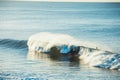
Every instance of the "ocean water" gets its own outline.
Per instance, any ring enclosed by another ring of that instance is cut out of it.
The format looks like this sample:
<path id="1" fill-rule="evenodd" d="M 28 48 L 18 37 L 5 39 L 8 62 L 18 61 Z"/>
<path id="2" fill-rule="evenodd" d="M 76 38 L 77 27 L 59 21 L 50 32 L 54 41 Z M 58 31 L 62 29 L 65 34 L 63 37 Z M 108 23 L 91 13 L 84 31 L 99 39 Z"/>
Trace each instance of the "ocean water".
<path id="1" fill-rule="evenodd" d="M 52 61 L 48 58 L 41 58 L 39 54 L 33 55 L 28 55 L 28 51 L 27 42 L 28 38 L 32 35 L 41 32 L 46 32 L 66 34 L 73 36 L 76 39 L 78 39 L 82 41 L 87 41 L 87 43 L 91 43 L 95 44 L 98 48 L 120 54 L 120 3 L 69 3 L 65 3 L 59 2 L 61 3 L 51 2 L 0 2 L 0 80 L 119 80 L 120 78 L 120 71 L 91 67 L 81 62 L 79 64 L 77 63 L 72 63 L 68 61 Z"/>

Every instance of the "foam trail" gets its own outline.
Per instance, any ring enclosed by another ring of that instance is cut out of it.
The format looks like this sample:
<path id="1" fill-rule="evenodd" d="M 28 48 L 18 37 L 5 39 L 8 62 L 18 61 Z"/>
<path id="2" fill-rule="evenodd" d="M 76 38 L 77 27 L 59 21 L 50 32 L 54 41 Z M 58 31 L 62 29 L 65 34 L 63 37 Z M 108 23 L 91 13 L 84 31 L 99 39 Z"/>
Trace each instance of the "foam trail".
<path id="1" fill-rule="evenodd" d="M 111 52 L 100 49 L 99 46 L 97 46 L 99 49 L 96 48 L 96 46 L 88 45 L 89 43 L 87 44 L 82 41 L 80 41 L 74 38 L 69 35 L 63 34 L 56 34 L 48 33 L 42 32 L 44 33 L 39 33 L 31 36 L 29 39 L 27 44 L 28 44 L 29 51 L 45 52 L 49 53 L 52 47 L 57 47 L 60 51 L 61 54 L 69 54 L 71 50 L 76 52 L 76 53 L 80 55 L 79 58 L 81 60 L 86 64 L 90 65 L 88 66 L 93 66 L 103 68 L 113 69 L 120 70 L 120 54 L 116 54 Z"/>

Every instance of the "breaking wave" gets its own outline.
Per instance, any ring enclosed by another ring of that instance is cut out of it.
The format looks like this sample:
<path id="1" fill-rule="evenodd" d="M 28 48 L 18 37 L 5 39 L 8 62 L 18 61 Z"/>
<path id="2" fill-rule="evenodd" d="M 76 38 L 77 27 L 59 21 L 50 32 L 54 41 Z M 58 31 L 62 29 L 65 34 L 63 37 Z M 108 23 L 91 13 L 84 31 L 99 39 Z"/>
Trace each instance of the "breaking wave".
<path id="1" fill-rule="evenodd" d="M 90 44 L 84 41 L 81 41 L 74 38 L 69 35 L 63 34 L 58 34 L 46 33 L 42 32 L 44 33 L 39 33 L 31 36 L 28 41 L 27 46 L 28 44 L 29 51 L 36 51 L 40 53 L 42 52 L 47 53 L 51 52 L 51 48 L 56 47 L 58 49 L 59 49 L 60 54 L 70 54 L 72 49 L 72 52 L 74 52 L 79 55 L 79 60 L 83 61 L 84 63 L 90 65 L 88 66 L 93 66 L 101 68 L 113 69 L 120 70 L 120 54 L 109 52 L 111 51 L 107 51 L 100 48 L 100 47 L 93 44 L 92 43 Z M 56 54 L 55 52 L 54 54 Z"/>

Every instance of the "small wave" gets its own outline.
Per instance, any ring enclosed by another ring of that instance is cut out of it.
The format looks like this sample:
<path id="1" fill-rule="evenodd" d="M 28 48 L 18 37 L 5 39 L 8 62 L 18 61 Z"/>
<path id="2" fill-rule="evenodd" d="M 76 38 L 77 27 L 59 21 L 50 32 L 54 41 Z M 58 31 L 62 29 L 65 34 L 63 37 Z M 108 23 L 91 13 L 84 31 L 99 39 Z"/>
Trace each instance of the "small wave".
<path id="1" fill-rule="evenodd" d="M 39 33 L 31 36 L 28 41 L 27 46 L 28 44 L 29 51 L 36 51 L 41 53 L 42 52 L 47 53 L 45 52 L 50 53 L 50 52 L 54 53 L 53 55 L 58 53 L 59 52 L 61 54 L 69 54 L 74 53 L 78 55 L 79 55 L 79 60 L 83 61 L 84 63 L 90 65 L 88 66 L 93 66 L 102 68 L 113 69 L 120 70 L 120 54 L 114 53 L 113 53 L 109 51 L 98 49 L 100 47 L 90 47 L 82 42 L 77 40 L 77 39 L 74 38 L 69 35 L 63 34 L 58 34 L 46 33 L 42 32 L 44 33 Z M 57 49 L 59 50 L 54 50 Z M 53 50 L 55 51 L 52 51 Z"/>
<path id="2" fill-rule="evenodd" d="M 9 48 L 13 48 L 18 49 L 27 48 L 27 40 L 19 40 L 7 39 L 0 39 L 0 46 Z"/>

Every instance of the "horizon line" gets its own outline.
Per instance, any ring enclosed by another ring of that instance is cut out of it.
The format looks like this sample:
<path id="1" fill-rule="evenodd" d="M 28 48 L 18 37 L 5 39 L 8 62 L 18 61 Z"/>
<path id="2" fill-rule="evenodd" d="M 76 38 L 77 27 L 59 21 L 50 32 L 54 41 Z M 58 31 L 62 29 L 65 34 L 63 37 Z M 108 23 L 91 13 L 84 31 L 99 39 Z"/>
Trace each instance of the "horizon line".
<path id="1" fill-rule="evenodd" d="M 120 2 L 120 0 L 83 0 L 85 1 L 79 0 L 73 0 L 75 1 L 71 0 L 0 0 L 1 1 L 17 1 L 22 2 L 20 1 L 31 2 Z"/>

